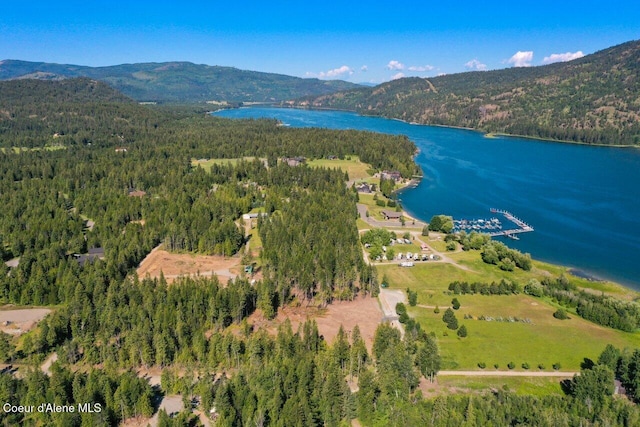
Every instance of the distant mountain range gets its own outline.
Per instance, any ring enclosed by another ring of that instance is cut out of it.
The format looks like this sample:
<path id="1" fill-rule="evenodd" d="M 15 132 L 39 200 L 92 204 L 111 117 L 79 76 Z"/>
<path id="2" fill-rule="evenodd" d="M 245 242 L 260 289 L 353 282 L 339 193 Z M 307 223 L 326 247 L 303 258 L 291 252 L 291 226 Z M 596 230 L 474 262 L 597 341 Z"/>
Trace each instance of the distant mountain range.
<path id="1" fill-rule="evenodd" d="M 243 102 L 272 102 L 309 96 L 316 96 L 359 87 L 359 85 L 339 80 L 328 81 L 316 79 L 307 79 L 277 74 L 242 70 L 230 67 L 199 65 L 188 62 L 144 63 L 97 67 L 12 60 L 0 61 L 0 80 L 23 79 L 58 80 L 75 77 L 86 77 L 104 82 L 128 96 L 138 101 L 165 102 L 195 102 L 218 101 Z"/>
<path id="2" fill-rule="evenodd" d="M 384 83 L 372 88 L 360 88 L 327 95 L 308 97 L 287 103 L 295 106 L 352 110 L 362 114 L 376 115 L 424 124 L 468 127 L 485 131 L 597 144 L 626 145 L 640 145 L 640 41 L 632 41 L 594 53 L 573 61 L 533 67 L 471 72 L 428 78 L 404 78 Z"/>

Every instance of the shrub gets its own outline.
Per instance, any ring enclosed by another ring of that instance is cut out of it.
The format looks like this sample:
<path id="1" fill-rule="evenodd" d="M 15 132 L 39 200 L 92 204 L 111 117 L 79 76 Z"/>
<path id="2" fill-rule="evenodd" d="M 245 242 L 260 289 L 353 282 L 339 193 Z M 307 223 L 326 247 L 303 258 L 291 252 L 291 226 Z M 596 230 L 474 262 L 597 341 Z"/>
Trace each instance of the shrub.
<path id="1" fill-rule="evenodd" d="M 453 298 L 451 304 L 453 309 L 457 310 L 459 309 L 461 305 L 458 299 L 457 298 Z"/>
<path id="2" fill-rule="evenodd" d="M 524 288 L 524 292 L 529 295 L 536 297 L 542 297 L 544 293 L 543 287 L 539 281 L 535 279 L 531 279 Z"/>
<path id="3" fill-rule="evenodd" d="M 530 369 L 530 365 L 526 362 L 521 365 L 523 369 L 527 370 Z"/>
<path id="4" fill-rule="evenodd" d="M 481 369 L 485 369 L 486 367 L 486 363 L 484 362 L 480 362 L 476 365 Z"/>
<path id="5" fill-rule="evenodd" d="M 560 320 L 564 320 L 569 319 L 569 318 L 565 310 L 561 308 L 555 312 L 553 313 L 553 317 L 558 319 Z"/>
<path id="6" fill-rule="evenodd" d="M 457 335 L 462 338 L 467 337 L 468 334 L 467 329 L 465 325 L 461 325 L 457 332 Z"/>
<path id="7" fill-rule="evenodd" d="M 553 369 L 556 370 L 560 370 L 561 368 L 561 364 L 558 362 L 557 362 L 553 364 Z"/>
<path id="8" fill-rule="evenodd" d="M 509 362 L 507 366 L 510 370 L 514 369 L 515 367 L 515 363 L 513 362 Z"/>
<path id="9" fill-rule="evenodd" d="M 458 322 L 452 309 L 448 308 L 445 312 L 442 319 L 447 325 L 448 328 L 454 330 L 458 329 Z"/>
<path id="10" fill-rule="evenodd" d="M 447 251 L 455 251 L 457 247 L 456 243 L 453 241 L 449 241 L 451 242 L 447 243 L 446 248 Z"/>
<path id="11" fill-rule="evenodd" d="M 499 369 L 499 365 L 500 364 L 496 363 L 493 365 L 496 370 Z"/>
<path id="12" fill-rule="evenodd" d="M 417 291 L 411 291 L 408 287 L 406 290 L 408 297 L 408 301 L 410 306 L 416 306 L 417 304 L 417 300 L 418 296 Z"/>
<path id="13" fill-rule="evenodd" d="M 545 370 L 546 368 L 544 364 L 543 363 L 539 363 L 541 364 L 538 364 L 538 369 L 541 370 Z"/>

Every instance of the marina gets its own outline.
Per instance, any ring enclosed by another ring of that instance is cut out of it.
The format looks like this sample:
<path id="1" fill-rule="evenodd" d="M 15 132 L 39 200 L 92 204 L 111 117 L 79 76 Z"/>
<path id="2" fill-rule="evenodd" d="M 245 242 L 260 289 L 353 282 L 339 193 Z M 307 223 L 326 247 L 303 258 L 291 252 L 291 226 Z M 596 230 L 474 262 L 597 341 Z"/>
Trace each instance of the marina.
<path id="1" fill-rule="evenodd" d="M 502 236 L 516 240 L 520 240 L 517 234 L 534 231 L 534 228 L 508 211 L 504 210 L 491 208 L 490 212 L 494 214 L 499 214 L 503 215 L 505 219 L 515 224 L 518 228 L 502 230 L 502 221 L 495 217 L 488 219 L 458 220 L 454 220 L 454 231 L 465 231 L 486 233 L 492 237 Z"/>

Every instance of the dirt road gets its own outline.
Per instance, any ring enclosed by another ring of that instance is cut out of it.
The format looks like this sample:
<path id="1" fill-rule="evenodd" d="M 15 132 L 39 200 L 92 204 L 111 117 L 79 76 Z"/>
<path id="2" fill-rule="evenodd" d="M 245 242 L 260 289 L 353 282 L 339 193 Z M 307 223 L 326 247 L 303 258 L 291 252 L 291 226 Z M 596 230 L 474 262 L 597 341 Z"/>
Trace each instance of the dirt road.
<path id="1" fill-rule="evenodd" d="M 398 320 L 398 316 L 395 310 L 396 304 L 400 302 L 406 303 L 406 298 L 404 292 L 399 290 L 381 289 L 380 291 L 379 298 L 385 318 L 395 327 L 400 330 L 402 336 L 404 336 L 404 329 L 402 325 Z"/>

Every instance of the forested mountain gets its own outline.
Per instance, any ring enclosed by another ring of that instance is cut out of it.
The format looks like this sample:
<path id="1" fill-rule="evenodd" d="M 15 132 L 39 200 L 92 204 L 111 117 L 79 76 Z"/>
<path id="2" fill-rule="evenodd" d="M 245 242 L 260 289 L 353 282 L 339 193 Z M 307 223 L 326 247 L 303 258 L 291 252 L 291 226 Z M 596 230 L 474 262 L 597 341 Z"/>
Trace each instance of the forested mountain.
<path id="1" fill-rule="evenodd" d="M 424 124 L 470 127 L 489 132 L 496 132 L 590 143 L 618 145 L 640 144 L 640 41 L 632 41 L 568 62 L 542 66 L 471 72 L 427 78 L 405 78 L 381 84 L 373 88 L 362 88 L 316 97 L 309 97 L 296 101 L 295 105 L 316 108 L 332 108 L 353 110 L 363 114 L 384 116 Z"/>
<path id="2" fill-rule="evenodd" d="M 243 70 L 231 67 L 202 65 L 184 62 L 126 64 L 104 67 L 97 67 L 12 60 L 0 61 L 0 80 L 17 79 L 30 79 L 57 80 L 74 77 L 86 77 L 107 83 L 133 99 L 140 101 L 175 102 L 194 102 L 217 101 L 244 102 L 250 101 L 261 102 L 271 102 L 311 95 L 321 95 L 354 88 L 359 85 L 343 81 L 335 80 L 327 81 L 316 79 L 306 79 L 277 74 Z"/>
<path id="3" fill-rule="evenodd" d="M 157 124 L 159 114 L 149 109 L 142 108 L 135 102 L 102 82 L 85 78 L 58 81 L 24 80 L 0 81 L 0 147 L 37 147 L 82 144 L 122 144 L 135 140 L 135 135 Z"/>

